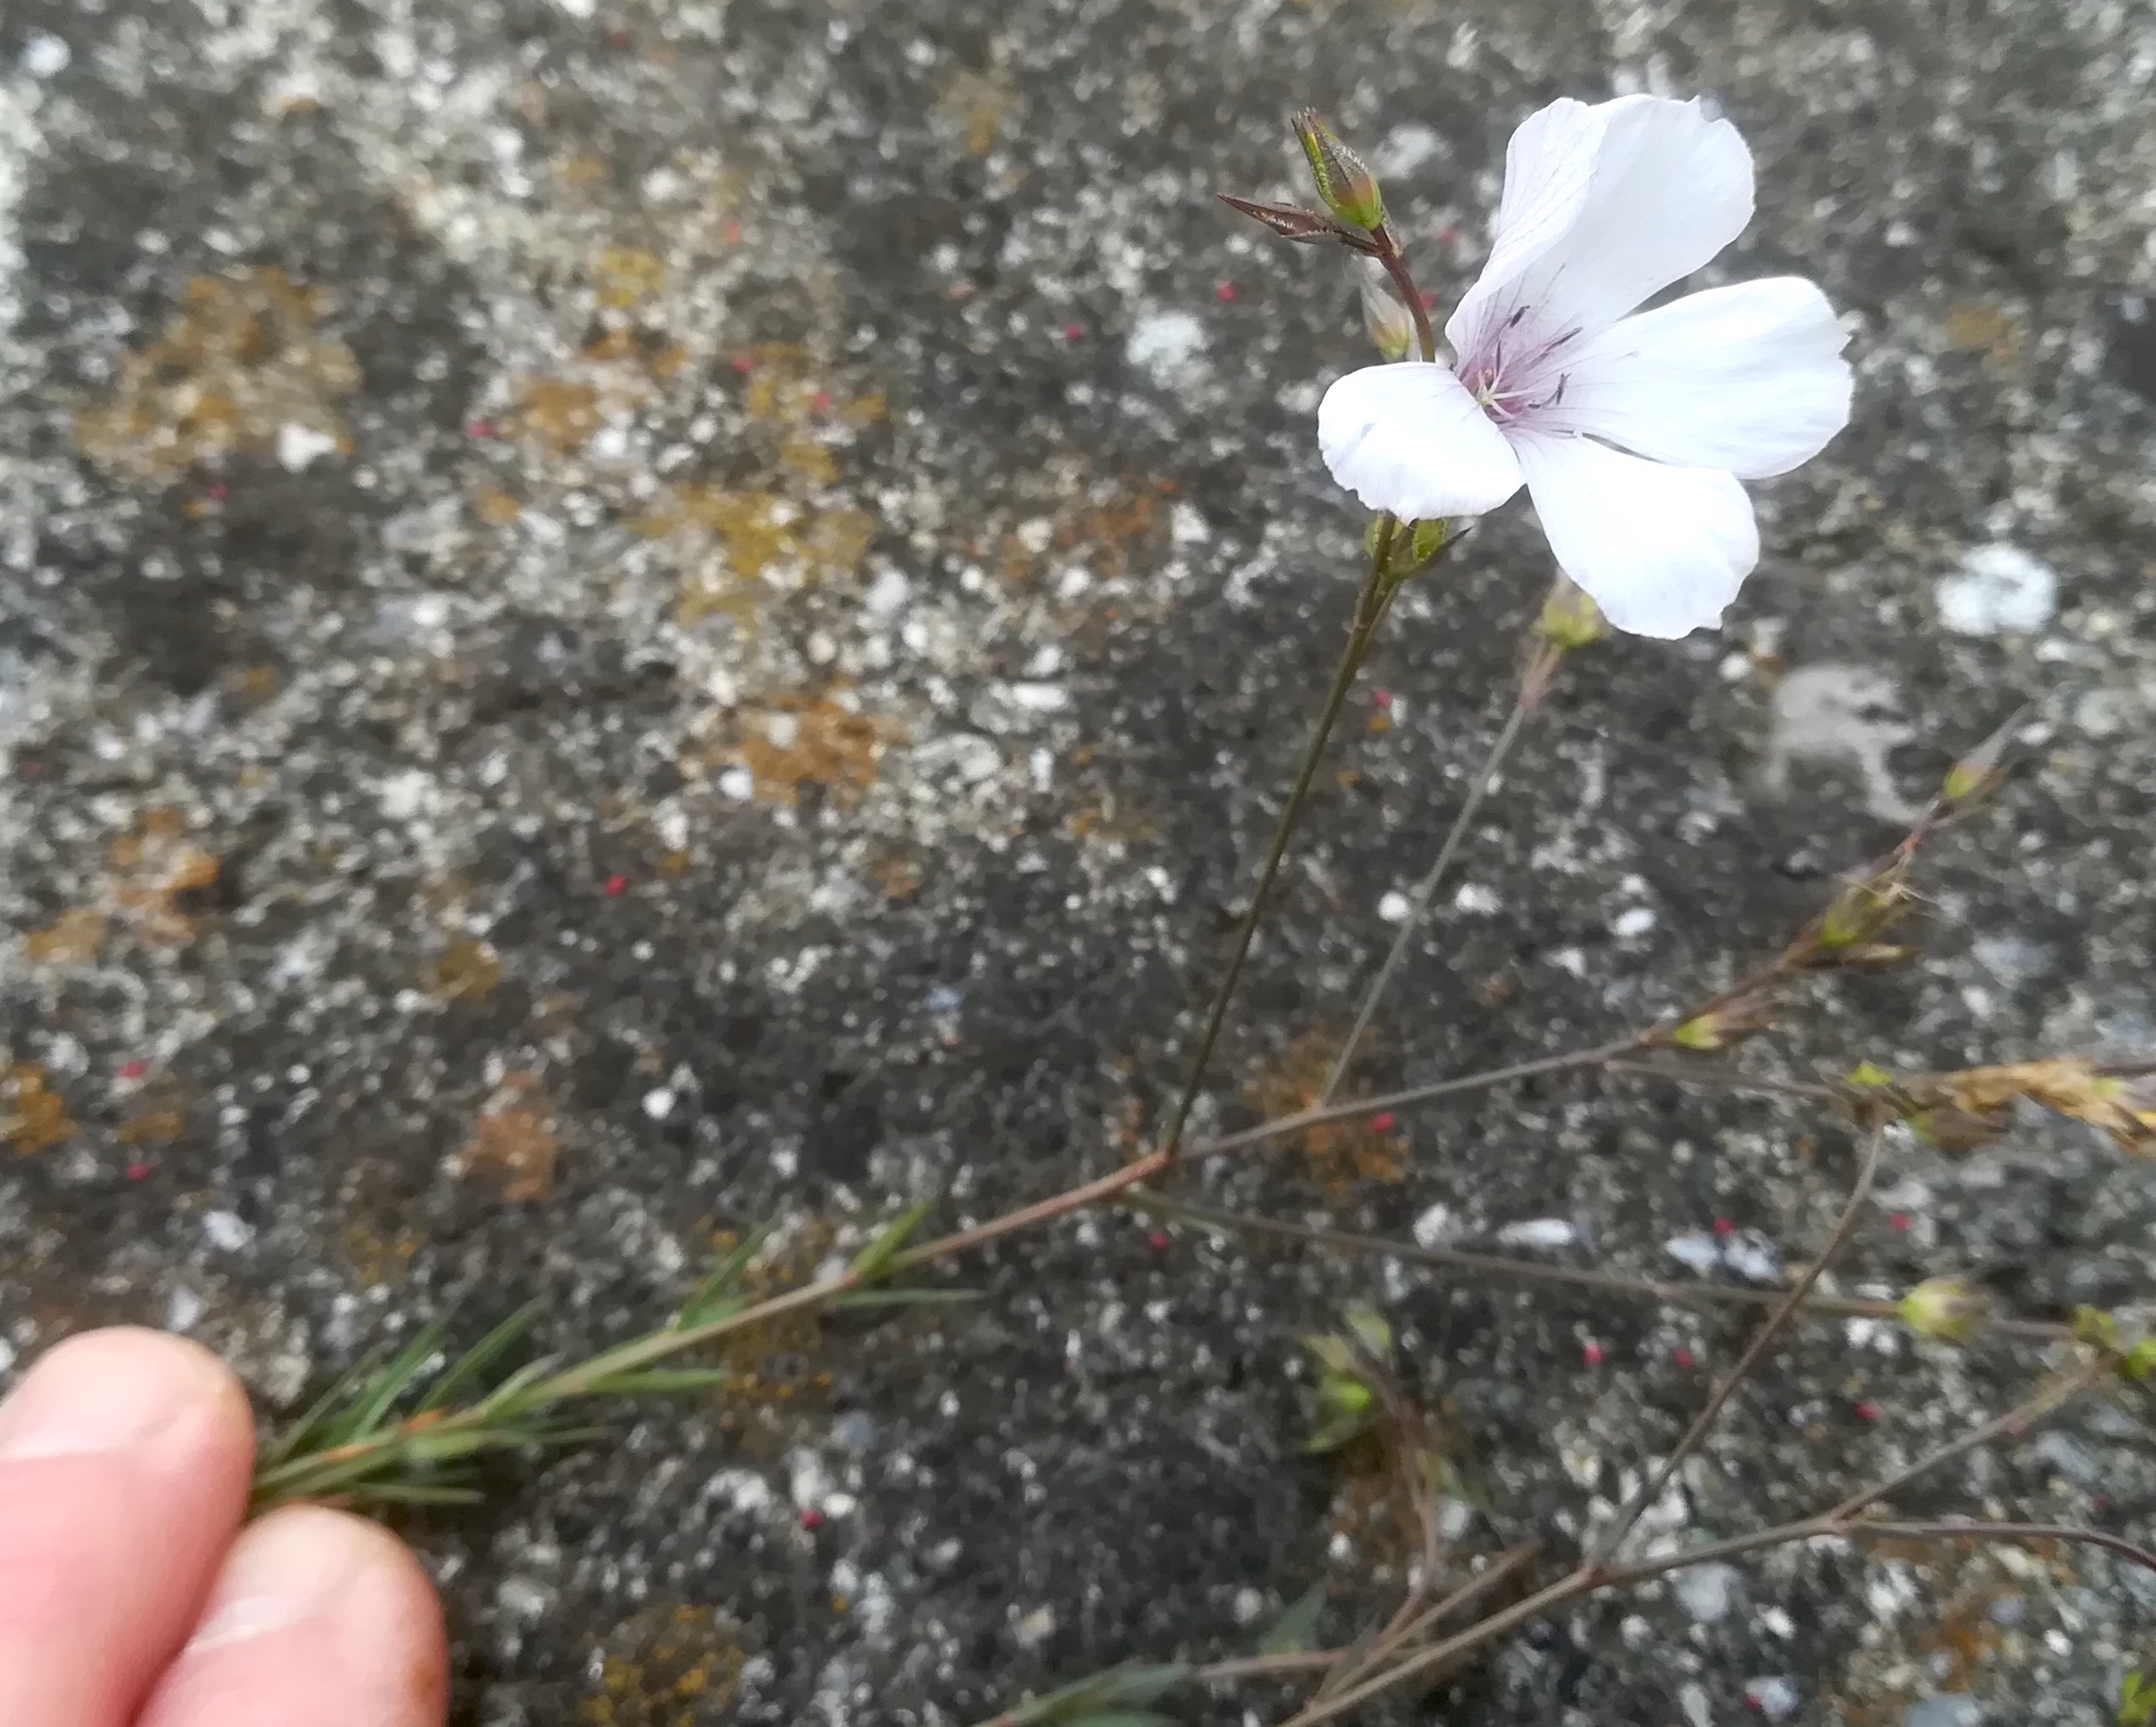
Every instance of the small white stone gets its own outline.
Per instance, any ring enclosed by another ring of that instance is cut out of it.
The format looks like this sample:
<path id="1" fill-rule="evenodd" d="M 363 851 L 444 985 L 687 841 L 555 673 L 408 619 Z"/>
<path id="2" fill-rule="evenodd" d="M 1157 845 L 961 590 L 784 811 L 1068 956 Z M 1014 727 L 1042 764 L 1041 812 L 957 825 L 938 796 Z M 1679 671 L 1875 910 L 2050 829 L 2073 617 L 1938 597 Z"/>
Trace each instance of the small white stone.
<path id="1" fill-rule="evenodd" d="M 235 1214 L 226 1211 L 212 1211 L 204 1214 L 201 1221 L 204 1235 L 212 1246 L 222 1251 L 238 1251 L 253 1239 L 255 1230 Z"/>
<path id="2" fill-rule="evenodd" d="M 1387 893 L 1381 898 L 1378 906 L 1378 915 L 1382 921 L 1391 923 L 1398 923 L 1405 921 L 1412 910 L 1412 902 L 1407 895 L 1396 891 Z"/>
<path id="3" fill-rule="evenodd" d="M 664 1121 L 672 1113 L 677 1103 L 677 1095 L 671 1088 L 659 1087 L 647 1093 L 641 1100 L 644 1113 L 653 1121 Z"/>
<path id="4" fill-rule="evenodd" d="M 888 618 L 902 608 L 910 597 L 911 588 L 907 577 L 897 569 L 886 567 L 875 577 L 863 598 L 864 611 L 870 617 Z"/>
<path id="5" fill-rule="evenodd" d="M 1571 1222 L 1557 1217 L 1521 1220 L 1500 1228 L 1496 1237 L 1501 1245 L 1549 1249 L 1560 1248 L 1572 1244 L 1578 1239 L 1578 1231 Z"/>
<path id="6" fill-rule="evenodd" d="M 753 773 L 746 768 L 737 767 L 726 769 L 718 776 L 717 786 L 722 794 L 737 801 L 747 801 L 754 795 L 754 781 Z"/>
<path id="7" fill-rule="evenodd" d="M 2057 571 L 2019 547 L 2001 542 L 1974 549 L 1965 556 L 1956 573 L 1939 580 L 1935 592 L 1943 624 L 1955 633 L 1972 635 L 2026 634 L 2042 629 L 2056 614 L 2060 582 Z"/>
<path id="8" fill-rule="evenodd" d="M 1742 1576 L 1734 1566 L 1724 1564 L 1709 1564 L 1682 1569 L 1673 1576 L 1672 1589 L 1680 1604 L 1695 1622 L 1703 1624 L 1716 1624 L 1728 1616 Z"/>
<path id="9" fill-rule="evenodd" d="M 1012 1628 L 1014 1639 L 1023 1648 L 1030 1650 L 1040 1646 L 1054 1631 L 1058 1622 L 1053 1608 L 1044 1604 L 1014 1618 Z"/>
<path id="10" fill-rule="evenodd" d="M 1211 537 L 1211 530 L 1202 512 L 1187 501 L 1177 501 L 1173 507 L 1170 514 L 1170 533 L 1172 543 L 1179 548 L 1207 544 Z"/>
<path id="11" fill-rule="evenodd" d="M 1755 1229 L 1735 1233 L 1722 1246 L 1722 1258 L 1730 1270 L 1749 1281 L 1764 1283 L 1780 1282 L 1782 1268 L 1778 1249 L 1771 1239 Z"/>
<path id="12" fill-rule="evenodd" d="M 1611 924 L 1612 933 L 1620 938 L 1628 939 L 1644 935 L 1655 927 L 1658 922 L 1658 915 L 1652 908 L 1636 906 L 1620 913 Z"/>
<path id="13" fill-rule="evenodd" d="M 1061 685 L 1041 682 L 1020 682 L 1009 684 L 1007 688 L 1009 699 L 1018 707 L 1034 712 L 1055 712 L 1067 708 L 1070 699 L 1068 691 Z"/>
<path id="14" fill-rule="evenodd" d="M 1671 1238 L 1664 1243 L 1664 1251 L 1698 1275 L 1706 1276 L 1719 1265 L 1722 1257 L 1722 1247 L 1712 1237 L 1702 1235 L 1686 1235 Z"/>
<path id="15" fill-rule="evenodd" d="M 166 1303 L 163 1327 L 171 1331 L 184 1333 L 189 1331 L 200 1318 L 205 1309 L 204 1301 L 191 1289 L 183 1286 L 174 1289 Z"/>
<path id="16" fill-rule="evenodd" d="M 1456 1214 L 1445 1204 L 1432 1204 L 1416 1218 L 1412 1226 L 1412 1237 L 1419 1246 L 1426 1249 L 1435 1249 L 1454 1239 L 1459 1232 Z"/>
<path id="17" fill-rule="evenodd" d="M 72 50 L 63 39 L 47 32 L 34 30 L 28 35 L 19 56 L 19 63 L 30 77 L 41 79 L 54 76 L 65 70 L 72 61 Z"/>
<path id="18" fill-rule="evenodd" d="M 1126 359 L 1132 367 L 1146 374 L 1157 385 L 1165 388 L 1184 380 L 1197 363 L 1207 343 L 1204 327 L 1194 315 L 1183 310 L 1151 312 L 1137 319 L 1126 344 Z"/>
<path id="19" fill-rule="evenodd" d="M 338 448 L 337 438 L 296 422 L 286 422 L 278 432 L 275 447 L 277 460 L 288 471 L 296 473 L 305 470 L 317 459 L 333 453 Z"/>
<path id="20" fill-rule="evenodd" d="M 1744 1687 L 1744 1698 L 1749 1707 L 1771 1723 L 1786 1719 L 1795 1714 L 1801 1702 L 1801 1694 L 1794 1680 L 1783 1676 L 1768 1676 L 1752 1679 Z"/>
<path id="21" fill-rule="evenodd" d="M 1500 909 L 1501 901 L 1493 890 L 1482 885 L 1469 883 L 1462 885 L 1455 894 L 1453 902 L 1456 908 L 1463 911 L 1482 915 L 1493 915 Z"/>
<path id="22" fill-rule="evenodd" d="M 1408 123 L 1396 126 L 1379 144 L 1371 157 L 1371 166 L 1379 176 L 1387 178 L 1407 175 L 1422 165 L 1440 150 L 1441 141 L 1435 130 L 1420 124 Z"/>

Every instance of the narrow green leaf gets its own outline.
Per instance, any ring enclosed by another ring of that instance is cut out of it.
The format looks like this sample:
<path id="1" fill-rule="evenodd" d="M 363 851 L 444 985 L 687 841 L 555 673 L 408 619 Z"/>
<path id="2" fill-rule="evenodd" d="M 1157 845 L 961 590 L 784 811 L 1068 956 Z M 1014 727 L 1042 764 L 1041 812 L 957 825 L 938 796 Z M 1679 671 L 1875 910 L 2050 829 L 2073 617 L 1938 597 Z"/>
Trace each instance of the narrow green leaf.
<path id="1" fill-rule="evenodd" d="M 522 1400 L 525 1393 L 552 1374 L 558 1364 L 559 1357 L 546 1357 L 532 1362 L 506 1378 L 475 1406 L 474 1415 L 486 1418 L 504 1417 L 521 1411 L 529 1406 Z"/>
<path id="2" fill-rule="evenodd" d="M 757 1226 L 724 1258 L 689 1296 L 671 1323 L 672 1329 L 687 1329 L 722 1315 L 731 1298 L 737 1294 L 738 1284 L 761 1248 L 780 1225 L 775 1218 Z"/>
<path id="3" fill-rule="evenodd" d="M 1266 1655 L 1298 1654 L 1313 1650 L 1320 1646 L 1317 1634 L 1319 1618 L 1328 1598 L 1327 1588 L 1322 1582 L 1312 1587 L 1284 1611 L 1265 1634 L 1259 1645 L 1259 1653 Z"/>
<path id="4" fill-rule="evenodd" d="M 485 1496 L 475 1488 L 436 1484 L 388 1481 L 365 1485 L 354 1490 L 351 1497 L 381 1502 L 424 1504 L 467 1504 L 478 1502 Z"/>
<path id="5" fill-rule="evenodd" d="M 705 1390 L 726 1386 L 736 1375 L 727 1368 L 659 1368 L 625 1372 L 593 1384 L 588 1390 L 590 1395 L 634 1395 Z"/>
<path id="6" fill-rule="evenodd" d="M 830 1305 L 833 1309 L 871 1309 L 882 1307 L 955 1305 L 983 1299 L 984 1292 L 962 1289 L 895 1289 L 852 1292 L 833 1299 Z"/>
<path id="7" fill-rule="evenodd" d="M 326 1429 L 332 1412 L 357 1398 L 359 1388 L 370 1380 L 377 1363 L 365 1360 L 344 1372 L 297 1418 L 264 1454 L 260 1468 L 266 1469 L 282 1464 L 303 1449 L 325 1448 L 314 1444 Z"/>
<path id="8" fill-rule="evenodd" d="M 480 1379 L 492 1365 L 526 1331 L 542 1310 L 536 1301 L 520 1309 L 501 1323 L 439 1377 L 417 1406 L 418 1413 L 448 1406 L 458 1393 Z"/>
<path id="9" fill-rule="evenodd" d="M 1152 1710 L 1118 1710 L 1093 1711 L 1058 1718 L 1060 1727 L 1173 1727 L 1172 1718 Z"/>
<path id="10" fill-rule="evenodd" d="M 351 1410 L 345 1419 L 333 1425 L 325 1449 L 352 1442 L 375 1431 L 439 1349 L 448 1325 L 445 1318 L 429 1322 L 380 1373 L 367 1395 Z"/>
<path id="11" fill-rule="evenodd" d="M 863 1281 L 870 1281 L 881 1274 L 926 1216 L 934 1202 L 924 1200 L 906 1209 L 851 1262 L 850 1271 Z"/>

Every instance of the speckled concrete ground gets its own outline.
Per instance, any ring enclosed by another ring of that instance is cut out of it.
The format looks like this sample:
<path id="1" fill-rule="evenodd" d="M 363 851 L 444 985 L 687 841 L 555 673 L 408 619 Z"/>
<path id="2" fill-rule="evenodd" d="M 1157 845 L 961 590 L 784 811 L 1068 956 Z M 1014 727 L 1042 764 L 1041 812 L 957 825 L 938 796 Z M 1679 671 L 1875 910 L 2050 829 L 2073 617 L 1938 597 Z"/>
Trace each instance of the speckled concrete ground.
<path id="1" fill-rule="evenodd" d="M 272 1406 L 445 1310 L 471 1329 L 537 1297 L 551 1347 L 587 1347 L 659 1320 L 721 1230 L 778 1215 L 807 1267 L 916 1196 L 974 1218 L 1107 1166 L 1168 1088 L 1346 610 L 1360 524 L 1317 461 L 1311 413 L 1324 381 L 1364 359 L 1351 289 L 1334 259 L 1268 244 L 1208 194 L 1291 193 L 1281 115 L 1310 100 L 1374 148 L 1429 284 L 1449 297 L 1476 268 L 1507 130 L 1555 94 L 1711 91 L 1754 143 L 1761 216 L 1720 274 L 1808 273 L 1850 313 L 1857 422 L 1819 462 L 1764 491 L 1766 561 L 1720 638 L 1596 649 L 1530 736 L 1401 992 L 1370 1079 L 1422 1078 L 1594 1040 L 1770 948 L 1973 740 L 2025 701 L 2027 768 L 1992 815 L 1936 850 L 1928 956 L 1911 971 L 1817 991 L 1759 1065 L 1925 1064 L 2151 1048 L 2152 573 L 2156 15 L 2125 0 L 1066 0 L 765 5 L 684 0 L 13 0 L 0 17 L 0 1360 L 120 1316 L 187 1328 L 230 1354 Z M 989 1299 L 960 1320 L 833 1324 L 758 1361 L 753 1395 L 624 1419 L 618 1443 L 500 1475 L 487 1507 L 414 1522 L 452 1604 L 464 1724 L 961 1721 L 1109 1661 L 1242 1652 L 1281 1603 L 1330 1577 L 1340 1636 L 1388 1554 L 1331 1465 L 1301 1459 L 1296 1336 L 1378 1294 L 1489 1507 L 1470 1540 L 1556 1539 L 1676 1431 L 1743 1333 L 1730 1323 L 1232 1245 L 1105 1217 L 1013 1242 L 962 1268 Z M 1461 1724 L 2095 1722 L 2156 1602 L 2105 1560 L 1797 1553 L 1542 1626 L 1463 1679 L 1443 1718 Z M 1567 1261 L 1680 1275 L 1662 1246 L 1727 1219 L 1795 1257 L 1822 1237 L 1851 1167 L 1844 1136 L 1761 1103 L 1548 1082 L 1416 1117 L 1349 1167 L 1287 1154 L 1206 1178 L 1240 1203 L 1474 1241 L 1530 1222 Z M 1507 700 L 1512 640 L 1548 575 L 1530 526 L 1510 514 L 1399 611 L 1249 980 L 1207 1119 L 1293 1092 L 1340 1023 Z M 1969 1270 L 2031 1314 L 2146 1294 L 2156 1185 L 2100 1142 L 2045 1126 L 1958 1164 L 1898 1142 L 1845 1285 Z M 2015 1397 L 2036 1362 L 1811 1326 L 1742 1402 L 1674 1515 L 1704 1536 L 1804 1509 Z M 2156 1528 L 2156 1475 L 2132 1427 L 2100 1411 L 1913 1501 Z M 1274 1719 L 1258 1696 L 1190 1705 L 1185 1720 Z"/>

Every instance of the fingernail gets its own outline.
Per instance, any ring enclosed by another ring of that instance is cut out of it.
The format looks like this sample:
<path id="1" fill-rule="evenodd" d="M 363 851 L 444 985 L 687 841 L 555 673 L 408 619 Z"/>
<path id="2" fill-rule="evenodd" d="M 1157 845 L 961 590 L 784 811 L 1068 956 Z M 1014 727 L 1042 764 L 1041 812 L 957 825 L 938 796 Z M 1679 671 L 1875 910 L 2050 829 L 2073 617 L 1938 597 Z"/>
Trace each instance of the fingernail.
<path id="1" fill-rule="evenodd" d="M 0 1463 L 114 1452 L 143 1448 L 174 1428 L 194 1420 L 222 1394 L 219 1368 L 195 1347 L 146 1332 L 114 1331 L 87 1334 L 61 1345 L 37 1363 L 0 1408 Z"/>
<path id="2" fill-rule="evenodd" d="M 302 1507 L 279 1514 L 247 1532 L 228 1558 L 205 1613 L 188 1645 L 190 1654 L 244 1641 L 285 1628 L 323 1611 L 341 1597 L 373 1553 L 373 1538 L 365 1528 L 333 1512 Z"/>

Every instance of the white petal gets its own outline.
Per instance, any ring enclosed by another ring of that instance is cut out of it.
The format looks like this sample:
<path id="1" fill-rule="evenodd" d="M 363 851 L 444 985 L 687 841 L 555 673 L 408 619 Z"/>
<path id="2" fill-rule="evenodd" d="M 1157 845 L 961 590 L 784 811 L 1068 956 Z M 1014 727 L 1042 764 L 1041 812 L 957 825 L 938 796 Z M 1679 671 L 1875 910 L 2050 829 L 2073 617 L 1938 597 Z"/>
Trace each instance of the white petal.
<path id="1" fill-rule="evenodd" d="M 1750 502 L 1738 481 L 1723 470 L 1663 465 L 1609 449 L 1589 438 L 1529 433 L 1515 435 L 1515 445 L 1540 520 L 1562 569 L 1598 603 L 1613 627 L 1633 634 L 1672 639 L 1717 623 L 1759 558 L 1759 540 Z"/>
<path id="2" fill-rule="evenodd" d="M 1711 118 L 1700 104 L 1629 95 L 1572 115 L 1561 103 L 1530 118 L 1515 136 L 1516 146 L 1537 128 L 1525 148 L 1508 151 L 1508 183 L 1490 264 L 1447 323 L 1447 336 L 1461 356 L 1486 356 L 1500 336 L 1522 325 L 1515 341 L 1553 341 L 1569 331 L 1600 332 L 1661 289 L 1699 268 L 1742 233 L 1754 207 L 1750 152 L 1729 121 Z M 1516 213 L 1511 178 L 1532 172 L 1540 191 L 1530 197 L 1524 187 Z M 1584 156 L 1589 180 L 1584 192 L 1571 192 Z M 1517 242 L 1504 231 L 1508 219 L 1520 225 Z"/>
<path id="3" fill-rule="evenodd" d="M 1479 514 L 1496 507 L 1518 490 L 1523 476 L 1510 447 L 1453 372 L 1443 366 L 1419 361 L 1367 367 L 1340 378 L 1327 391 L 1318 412 L 1321 452 L 1335 480 L 1371 508 L 1412 520 Z"/>
<path id="4" fill-rule="evenodd" d="M 1807 280 L 1781 277 L 1706 290 L 1626 319 L 1584 344 L 1563 365 L 1564 391 L 1555 406 L 1532 411 L 1536 427 L 1587 433 L 1658 461 L 1726 470 L 1746 479 L 1783 473 L 1816 455 L 1850 419 L 1851 369 L 1840 353 L 1846 340 L 1823 294 Z"/>

